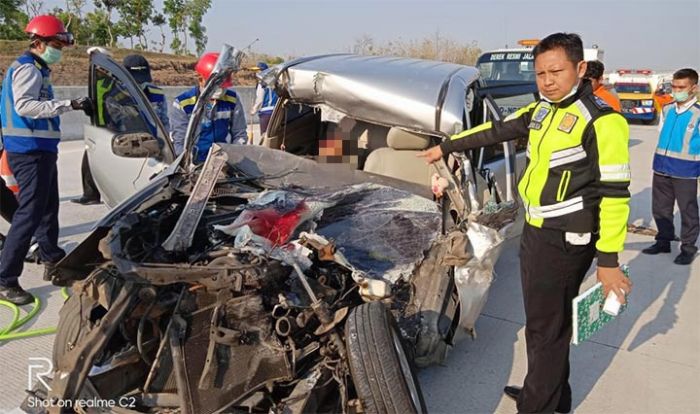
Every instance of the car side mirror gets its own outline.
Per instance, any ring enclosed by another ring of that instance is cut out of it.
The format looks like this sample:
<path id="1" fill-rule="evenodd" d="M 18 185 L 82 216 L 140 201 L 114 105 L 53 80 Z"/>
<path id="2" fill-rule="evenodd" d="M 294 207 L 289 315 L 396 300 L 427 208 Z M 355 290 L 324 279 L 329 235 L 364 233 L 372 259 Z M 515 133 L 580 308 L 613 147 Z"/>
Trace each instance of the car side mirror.
<path id="1" fill-rule="evenodd" d="M 115 155 L 130 158 L 147 158 L 158 157 L 161 153 L 160 145 L 157 139 L 149 133 L 131 133 L 115 136 L 112 142 L 112 150 Z"/>

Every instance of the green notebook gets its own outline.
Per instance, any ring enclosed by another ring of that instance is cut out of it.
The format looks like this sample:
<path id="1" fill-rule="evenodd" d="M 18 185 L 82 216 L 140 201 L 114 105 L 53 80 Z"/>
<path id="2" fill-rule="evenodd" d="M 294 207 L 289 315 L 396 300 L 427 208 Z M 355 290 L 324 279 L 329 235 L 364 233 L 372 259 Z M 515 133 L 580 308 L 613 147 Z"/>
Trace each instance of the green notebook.
<path id="1" fill-rule="evenodd" d="M 602 311 L 605 300 L 603 293 L 602 283 L 598 282 L 593 286 L 580 295 L 573 299 L 573 333 L 572 344 L 578 345 L 589 338 L 609 322 L 616 318 Z M 629 268 L 626 264 L 620 268 L 626 276 L 629 277 Z M 618 315 L 625 311 L 627 305 L 625 302 L 621 307 Z"/>

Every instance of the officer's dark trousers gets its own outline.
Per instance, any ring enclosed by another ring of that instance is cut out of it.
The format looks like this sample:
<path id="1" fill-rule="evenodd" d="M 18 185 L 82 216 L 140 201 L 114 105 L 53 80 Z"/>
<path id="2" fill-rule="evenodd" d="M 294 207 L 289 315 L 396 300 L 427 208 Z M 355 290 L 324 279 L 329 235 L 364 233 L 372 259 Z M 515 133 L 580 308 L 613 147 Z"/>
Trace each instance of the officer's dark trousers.
<path id="1" fill-rule="evenodd" d="M 93 200 L 100 200 L 100 194 L 94 181 L 89 164 L 87 153 L 88 152 L 84 152 L 81 165 L 81 172 L 83 193 L 83 197 Z"/>
<path id="2" fill-rule="evenodd" d="M 522 391 L 517 402 L 518 413 L 537 413 L 568 412 L 571 408 L 571 389 L 568 382 L 569 374 L 569 350 L 572 333 L 572 299 L 578 295 L 581 283 L 592 262 L 595 252 L 595 239 L 587 245 L 575 246 L 565 241 L 565 236 L 563 231 L 536 228 L 526 223 L 521 240 L 520 253 L 522 286 L 526 318 L 526 341 L 528 368 Z"/>
<path id="3" fill-rule="evenodd" d="M 674 202 L 678 204 L 681 217 L 681 250 L 693 254 L 697 252 L 696 242 L 700 233 L 700 222 L 697 195 L 698 179 L 680 179 L 654 173 L 652 185 L 652 214 L 658 229 L 656 240 L 669 243 L 675 239 L 674 219 Z"/>
<path id="4" fill-rule="evenodd" d="M 5 246 L 0 256 L 0 285 L 7 286 L 17 285 L 17 280 L 23 269 L 23 260 L 29 248 L 32 235 L 36 236 L 42 261 L 54 263 L 60 260 L 66 254 L 57 245 L 59 228 L 58 221 L 59 202 L 57 168 L 57 154 L 46 152 L 36 152 L 28 154 L 8 153 L 8 161 L 20 188 L 19 199 L 19 206 L 13 217 L 11 226 L 6 239 Z"/>

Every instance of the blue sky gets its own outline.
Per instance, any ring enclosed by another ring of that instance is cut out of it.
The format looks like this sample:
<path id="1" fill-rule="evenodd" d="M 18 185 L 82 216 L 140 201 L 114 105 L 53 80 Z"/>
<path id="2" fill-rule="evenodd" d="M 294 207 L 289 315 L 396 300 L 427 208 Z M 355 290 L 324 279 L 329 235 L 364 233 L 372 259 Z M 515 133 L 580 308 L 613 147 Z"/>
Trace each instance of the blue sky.
<path id="1" fill-rule="evenodd" d="M 519 38 L 540 38 L 556 31 L 576 32 L 582 36 L 585 46 L 598 45 L 605 51 L 605 62 L 608 69 L 627 68 L 650 68 L 660 70 L 672 70 L 683 66 L 700 67 L 700 0 L 534 0 L 528 1 L 510 0 L 470 1 L 384 0 L 378 1 L 356 0 L 257 0 L 251 1 L 229 0 L 212 0 L 212 7 L 203 20 L 209 37 L 208 49 L 218 50 L 223 41 L 242 48 L 259 37 L 252 49 L 258 52 L 286 56 L 348 51 L 358 38 L 368 34 L 379 44 L 394 40 L 417 40 L 438 35 L 460 42 L 475 42 L 483 51 L 515 44 Z M 65 3 L 59 0 L 45 0 L 46 8 Z M 153 37 L 157 36 L 157 30 L 152 30 Z M 160 5 L 163 0 L 154 0 Z"/>

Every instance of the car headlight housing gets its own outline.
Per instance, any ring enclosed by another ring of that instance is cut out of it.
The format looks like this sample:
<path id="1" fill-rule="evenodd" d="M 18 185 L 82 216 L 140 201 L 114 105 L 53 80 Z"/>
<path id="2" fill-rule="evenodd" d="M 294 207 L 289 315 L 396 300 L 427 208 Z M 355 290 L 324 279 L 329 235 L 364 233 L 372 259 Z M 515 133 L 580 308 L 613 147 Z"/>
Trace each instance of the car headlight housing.
<path id="1" fill-rule="evenodd" d="M 652 106 L 653 104 L 653 100 L 642 100 L 641 103 L 641 105 L 646 106 Z"/>

